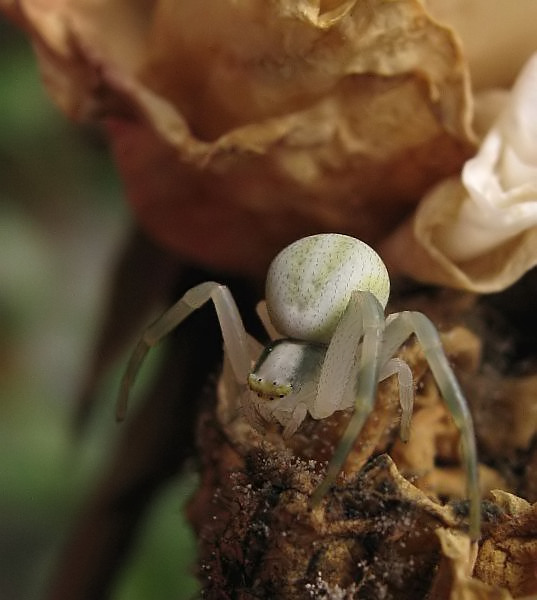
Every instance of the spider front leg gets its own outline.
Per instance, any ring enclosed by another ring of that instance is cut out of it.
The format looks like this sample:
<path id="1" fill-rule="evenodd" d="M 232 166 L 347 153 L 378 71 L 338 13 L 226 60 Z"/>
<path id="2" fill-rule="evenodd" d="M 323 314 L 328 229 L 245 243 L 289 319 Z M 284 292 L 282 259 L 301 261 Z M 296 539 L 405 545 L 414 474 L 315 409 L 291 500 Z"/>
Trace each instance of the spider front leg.
<path id="1" fill-rule="evenodd" d="M 314 406 L 314 417 L 328 416 L 340 407 L 347 394 L 352 394 L 355 399 L 355 411 L 329 464 L 324 479 L 311 496 L 311 505 L 316 506 L 335 481 L 351 449 L 374 405 L 379 377 L 379 369 L 384 327 L 384 316 L 382 307 L 374 295 L 365 291 L 354 292 L 330 342 L 321 371 L 318 391 Z M 361 338 L 362 342 L 360 356 L 357 355 Z"/>
<path id="2" fill-rule="evenodd" d="M 147 328 L 132 354 L 122 381 L 116 409 L 116 417 L 119 422 L 124 419 L 128 404 L 129 395 L 138 372 L 149 350 L 190 315 L 194 311 L 201 307 L 210 300 L 213 301 L 222 333 L 225 348 L 235 377 L 237 381 L 246 383 L 251 364 L 248 336 L 246 332 L 236 304 L 228 288 L 215 282 L 204 282 L 188 290 L 183 297 L 151 325 Z"/>
<path id="3" fill-rule="evenodd" d="M 463 462 L 465 468 L 467 481 L 467 493 L 470 505 L 469 514 L 469 536 L 474 541 L 479 540 L 481 517 L 479 480 L 478 473 L 476 444 L 472 417 L 462 391 L 445 355 L 438 332 L 430 320 L 421 313 L 413 311 L 406 311 L 390 315 L 387 322 L 383 360 L 387 360 L 401 345 L 409 336 L 415 333 L 424 353 L 442 396 L 460 433 Z"/>

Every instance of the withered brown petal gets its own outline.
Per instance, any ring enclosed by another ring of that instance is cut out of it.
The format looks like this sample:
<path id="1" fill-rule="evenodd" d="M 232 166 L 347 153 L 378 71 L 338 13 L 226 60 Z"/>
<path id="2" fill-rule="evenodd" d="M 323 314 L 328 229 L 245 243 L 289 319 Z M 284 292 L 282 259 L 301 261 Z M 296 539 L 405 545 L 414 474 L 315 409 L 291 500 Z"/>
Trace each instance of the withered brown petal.
<path id="1" fill-rule="evenodd" d="M 457 170 L 474 149 L 469 124 L 469 91 L 466 67 L 453 34 L 430 18 L 419 0 L 322 2 L 281 0 L 269 3 L 261 0 L 245 3 L 226 0 L 138 2 L 104 1 L 0 0 L 0 6 L 30 32 L 48 89 L 63 110 L 76 119 L 98 119 L 106 123 L 130 201 L 142 225 L 159 241 L 185 257 L 210 266 L 260 275 L 279 248 L 304 234 L 321 231 L 341 231 L 375 243 L 410 213 L 428 186 Z"/>

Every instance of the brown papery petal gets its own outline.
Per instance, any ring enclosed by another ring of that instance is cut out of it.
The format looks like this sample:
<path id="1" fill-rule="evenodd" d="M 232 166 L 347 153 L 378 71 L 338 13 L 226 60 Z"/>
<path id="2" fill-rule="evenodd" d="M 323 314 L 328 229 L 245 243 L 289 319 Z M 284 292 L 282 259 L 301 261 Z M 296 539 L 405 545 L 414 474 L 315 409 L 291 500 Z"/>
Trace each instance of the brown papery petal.
<path id="1" fill-rule="evenodd" d="M 192 1 L 128 2 L 117 0 L 54 2 L 23 0 L 17 4 L 0 0 L 0 5 L 32 34 L 49 92 L 64 111 L 76 119 L 97 119 L 106 123 L 130 201 L 143 226 L 160 242 L 183 256 L 207 265 L 260 276 L 277 250 L 302 235 L 322 231 L 340 231 L 375 243 L 410 213 L 428 186 L 457 171 L 474 149 L 469 124 L 467 71 L 452 32 L 431 20 L 418 0 L 353 2 L 196 0 Z"/>

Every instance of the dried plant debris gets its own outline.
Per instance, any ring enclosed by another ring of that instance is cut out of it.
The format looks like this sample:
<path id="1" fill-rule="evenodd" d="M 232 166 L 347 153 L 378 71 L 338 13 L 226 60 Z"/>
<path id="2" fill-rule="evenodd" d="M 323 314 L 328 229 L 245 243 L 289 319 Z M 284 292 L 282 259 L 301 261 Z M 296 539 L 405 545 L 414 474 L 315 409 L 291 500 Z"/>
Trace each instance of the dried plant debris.
<path id="1" fill-rule="evenodd" d="M 475 569 L 475 573 L 478 578 L 489 584 L 509 589 L 514 597 L 524 596 L 537 593 L 537 503 L 531 505 L 519 498 L 498 490 L 494 492 L 493 496 L 496 503 L 504 507 L 510 518 L 492 530 L 490 536 L 483 542 Z"/>
<path id="2" fill-rule="evenodd" d="M 380 388 L 377 405 L 337 484 L 315 510 L 307 504 L 349 416 L 344 411 L 322 421 L 308 420 L 286 446 L 277 427 L 269 425 L 265 436 L 253 430 L 240 418 L 234 389 L 227 384 L 225 374 L 219 386 L 218 411 L 205 413 L 200 426 L 202 482 L 187 511 L 200 539 L 200 574 L 205 598 L 431 599 L 475 600 L 489 598 L 506 600 L 537 593 L 537 507 L 510 493 L 491 489 L 508 487 L 505 475 L 492 465 L 480 464 L 483 505 L 483 535 L 478 552 L 465 534 L 467 510 L 463 473 L 458 454 L 458 434 L 431 379 L 419 346 L 411 342 L 401 352 L 412 368 L 417 384 L 416 405 L 410 442 L 406 445 L 397 440 L 398 404 L 396 387 L 388 381 Z M 443 335 L 444 344 L 462 380 L 476 378 L 481 348 L 477 337 L 459 325 Z M 521 479 L 509 474 L 511 489 L 521 488 Z M 477 419 L 485 438 L 492 433 Z M 511 390 L 523 395 L 524 386 L 519 383 Z M 486 410 L 482 398 L 477 405 L 477 413 Z M 505 393 L 512 403 L 520 400 L 512 394 Z M 522 442 L 531 437 L 526 430 Z"/>
<path id="3" fill-rule="evenodd" d="M 531 505 L 524 500 L 500 490 L 496 490 L 491 493 L 495 505 L 503 514 L 495 526 L 489 528 L 488 533 L 479 550 L 472 577 L 468 576 L 468 555 L 469 543 L 467 538 L 447 529 L 439 529 L 437 533 L 441 543 L 443 556 L 434 581 L 430 597 L 438 600 L 456 598 L 463 600 L 491 599 L 508 600 L 515 598 L 537 598 L 537 504 Z"/>
<path id="4" fill-rule="evenodd" d="M 313 595 L 314 590 L 326 589 L 326 597 L 337 597 L 354 589 L 364 598 L 394 597 L 409 598 L 421 597 L 428 588 L 435 563 L 438 559 L 438 544 L 433 533 L 438 524 L 456 524 L 457 518 L 451 509 L 441 507 L 411 486 L 403 486 L 392 461 L 384 454 L 329 496 L 319 509 L 309 510 L 308 499 L 319 477 L 314 462 L 304 461 L 265 445 L 245 456 L 243 468 L 221 479 L 210 504 L 201 514 L 198 497 L 194 501 L 202 547 L 201 572 L 206 598 L 289 598 L 322 597 Z M 416 495 L 409 494 L 409 490 L 416 490 Z"/>

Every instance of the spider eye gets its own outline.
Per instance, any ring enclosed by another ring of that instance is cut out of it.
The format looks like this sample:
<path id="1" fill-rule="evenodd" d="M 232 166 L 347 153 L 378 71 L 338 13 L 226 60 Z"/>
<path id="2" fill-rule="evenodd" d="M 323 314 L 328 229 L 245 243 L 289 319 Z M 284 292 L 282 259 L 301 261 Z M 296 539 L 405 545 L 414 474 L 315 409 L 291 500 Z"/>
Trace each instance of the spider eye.
<path id="1" fill-rule="evenodd" d="M 284 398 L 284 394 L 280 394 L 279 396 L 280 400 L 282 398 Z"/>

